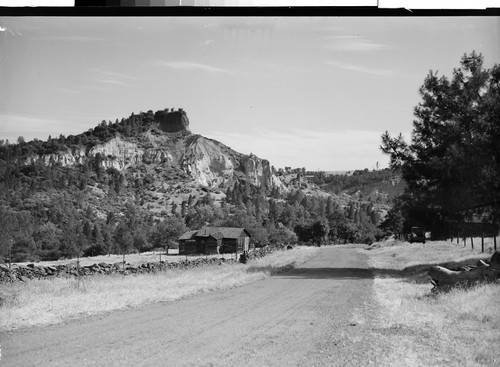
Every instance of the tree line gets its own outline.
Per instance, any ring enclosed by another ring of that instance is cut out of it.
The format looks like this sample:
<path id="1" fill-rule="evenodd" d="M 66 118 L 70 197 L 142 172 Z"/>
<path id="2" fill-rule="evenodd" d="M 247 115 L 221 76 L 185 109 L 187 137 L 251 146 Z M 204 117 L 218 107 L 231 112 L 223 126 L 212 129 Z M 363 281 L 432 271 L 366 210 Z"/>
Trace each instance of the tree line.
<path id="1" fill-rule="evenodd" d="M 0 216 L 3 230 L 0 235 L 2 256 L 17 261 L 52 260 L 71 257 L 148 251 L 158 247 L 165 248 L 175 246 L 177 238 L 187 229 L 198 229 L 205 225 L 216 226 L 246 227 L 250 232 L 257 247 L 269 244 L 300 242 L 310 244 L 358 242 L 372 242 L 379 238 L 381 233 L 377 226 L 380 219 L 371 202 L 353 201 L 344 209 L 330 196 L 306 196 L 299 188 L 288 193 L 267 192 L 242 180 L 227 188 L 225 199 L 216 203 L 209 191 L 201 198 L 190 196 L 188 200 L 173 204 L 160 214 L 149 211 L 146 202 L 139 197 L 146 187 L 154 181 L 154 177 L 138 180 L 125 172 L 120 172 L 113 168 L 104 169 L 92 159 L 85 164 L 74 167 L 48 166 L 36 164 L 23 166 L 0 164 L 3 170 L 0 180 Z"/>
<path id="2" fill-rule="evenodd" d="M 103 121 L 93 129 L 79 135 L 27 142 L 21 137 L 16 144 L 0 142 L 0 217 L 2 230 L 0 234 L 0 256 L 17 261 L 54 260 L 61 258 L 148 251 L 158 247 L 165 248 L 176 246 L 177 238 L 187 229 L 197 229 L 205 225 L 246 227 L 250 232 L 257 247 L 269 244 L 300 242 L 310 244 L 358 242 L 370 243 L 381 237 L 381 232 L 377 227 L 380 218 L 371 201 L 354 201 L 341 208 L 332 196 L 306 196 L 299 188 L 283 194 L 276 187 L 269 190 L 254 186 L 244 179 L 237 180 L 225 188 L 226 198 L 216 203 L 208 191 L 202 198 L 192 196 L 181 202 L 175 200 L 159 214 L 148 210 L 148 198 L 145 194 L 157 180 L 174 179 L 182 183 L 190 181 L 188 175 L 181 171 L 153 173 L 136 166 L 123 171 L 102 167 L 103 158 L 99 153 L 80 164 L 71 167 L 39 163 L 25 164 L 22 160 L 31 155 L 40 155 L 63 152 L 68 149 L 78 148 L 87 150 L 116 136 L 133 139 L 143 132 L 154 129 L 169 111 L 163 110 L 132 115 L 115 123 Z M 305 168 L 293 170 L 286 166 L 286 172 L 305 176 Z"/>

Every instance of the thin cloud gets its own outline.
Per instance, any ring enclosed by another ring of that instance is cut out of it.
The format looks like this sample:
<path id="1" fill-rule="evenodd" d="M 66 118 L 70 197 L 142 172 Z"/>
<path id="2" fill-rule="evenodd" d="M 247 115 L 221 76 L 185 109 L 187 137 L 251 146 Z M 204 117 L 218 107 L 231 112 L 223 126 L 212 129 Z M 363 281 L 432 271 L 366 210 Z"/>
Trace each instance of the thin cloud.
<path id="1" fill-rule="evenodd" d="M 80 36 L 41 36 L 43 37 L 39 37 L 36 39 L 47 41 L 55 41 L 82 42 L 104 42 L 107 40 L 106 39 L 98 37 Z"/>
<path id="2" fill-rule="evenodd" d="M 231 74 L 234 72 L 224 69 L 215 67 L 205 64 L 198 63 L 192 62 L 187 62 L 159 62 L 158 65 L 166 67 L 177 70 L 186 71 L 202 71 L 212 73 L 220 73 Z"/>
<path id="3" fill-rule="evenodd" d="M 61 88 L 58 88 L 59 91 L 64 93 L 71 94 L 77 94 L 82 92 L 77 90 L 71 89 L 70 89 L 59 87 Z"/>
<path id="4" fill-rule="evenodd" d="M 393 71 L 385 69 L 377 69 L 365 67 L 363 66 L 346 63 L 335 61 L 328 61 L 327 63 L 338 68 L 355 72 L 360 73 L 377 76 L 387 76 L 393 74 Z"/>
<path id="5" fill-rule="evenodd" d="M 128 84 L 124 82 L 116 80 L 108 79 L 96 79 L 96 81 L 100 82 L 100 83 L 116 85 L 124 86 L 128 86 Z"/>
<path id="6" fill-rule="evenodd" d="M 103 76 L 111 77 L 115 78 L 131 80 L 134 80 L 137 79 L 129 75 L 112 71 L 103 70 L 103 69 L 94 68 L 90 68 L 90 70 Z"/>
<path id="7" fill-rule="evenodd" d="M 287 166 L 296 167 L 304 167 L 310 171 L 329 166 L 331 170 L 348 170 L 368 168 L 375 168 L 377 161 L 382 166 L 387 165 L 388 159 L 379 149 L 382 132 L 365 130 L 324 130 L 320 131 L 300 129 L 291 129 L 286 131 L 252 131 L 245 133 L 213 132 L 203 134 L 208 137 L 219 141 L 238 151 L 246 154 L 253 153 L 261 158 L 269 160 L 271 164 L 278 168 Z"/>
<path id="8" fill-rule="evenodd" d="M 388 50 L 392 48 L 387 45 L 379 43 L 374 42 L 363 37 L 357 36 L 331 36 L 327 37 L 328 43 L 327 48 L 337 51 L 350 52 L 374 52 Z"/>
<path id="9" fill-rule="evenodd" d="M 89 68 L 96 76 L 94 80 L 99 83 L 112 86 L 113 85 L 118 86 L 122 86 L 126 87 L 131 86 L 131 81 L 135 81 L 137 79 L 130 76 L 122 73 L 111 71 L 95 68 Z"/>
<path id="10" fill-rule="evenodd" d="M 81 88 L 83 89 L 93 91 L 101 91 L 108 92 L 112 90 L 110 87 L 105 87 L 94 85 L 88 85 L 90 86 L 85 86 Z"/>

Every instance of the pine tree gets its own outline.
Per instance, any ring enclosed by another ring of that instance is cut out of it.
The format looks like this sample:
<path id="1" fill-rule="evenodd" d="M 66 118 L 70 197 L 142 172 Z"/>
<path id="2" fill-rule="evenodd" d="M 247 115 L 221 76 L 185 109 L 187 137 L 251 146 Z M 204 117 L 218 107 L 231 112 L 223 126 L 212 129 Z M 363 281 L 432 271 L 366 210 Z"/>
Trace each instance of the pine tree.
<path id="1" fill-rule="evenodd" d="M 423 225 L 436 230 L 449 221 L 461 221 L 475 214 L 482 215 L 488 221 L 500 223 L 500 150 L 497 145 L 500 140 L 500 66 L 496 65 L 490 70 L 483 69 L 483 55 L 473 52 L 463 56 L 459 68 L 453 70 L 453 77 L 449 79 L 431 71 L 425 79 L 420 91 L 421 101 L 414 111 L 414 120 L 411 143 L 406 143 L 401 135 L 393 139 L 387 131 L 382 137 L 383 143 L 382 150 L 390 156 L 392 169 L 401 167 L 403 176 L 407 184 L 405 219 L 415 225 Z"/>
<path id="2" fill-rule="evenodd" d="M 172 203 L 171 214 L 175 215 L 176 214 L 178 205 L 174 202 Z"/>

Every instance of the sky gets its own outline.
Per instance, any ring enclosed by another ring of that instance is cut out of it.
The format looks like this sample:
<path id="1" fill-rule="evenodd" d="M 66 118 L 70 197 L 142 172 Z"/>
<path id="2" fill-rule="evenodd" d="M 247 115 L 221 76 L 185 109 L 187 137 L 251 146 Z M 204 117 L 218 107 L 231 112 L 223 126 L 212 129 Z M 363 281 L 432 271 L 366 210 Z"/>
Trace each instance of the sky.
<path id="1" fill-rule="evenodd" d="M 388 158 L 379 149 L 383 131 L 409 136 L 412 129 L 413 109 L 420 101 L 418 90 L 431 69 L 449 77 L 464 54 L 474 50 L 483 54 L 487 69 L 500 61 L 500 17 L 470 17 L 175 17 L 70 17 L 0 17 L 0 139 L 8 139 L 12 144 L 21 135 L 27 140 L 82 133 L 105 120 L 114 121 L 141 111 L 184 108 L 190 118 L 190 131 L 222 142 L 237 151 L 267 159 L 276 167 L 304 167 L 309 170 L 339 171 L 388 167 Z"/>

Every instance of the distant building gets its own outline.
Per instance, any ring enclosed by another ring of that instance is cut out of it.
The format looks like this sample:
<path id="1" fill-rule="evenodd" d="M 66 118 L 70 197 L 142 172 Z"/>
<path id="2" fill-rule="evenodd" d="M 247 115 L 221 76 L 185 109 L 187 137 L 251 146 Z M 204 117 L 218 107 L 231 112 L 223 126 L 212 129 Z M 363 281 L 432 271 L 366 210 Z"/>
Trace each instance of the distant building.
<path id="1" fill-rule="evenodd" d="M 249 250 L 251 235 L 245 228 L 219 227 L 204 227 L 200 229 L 186 232 L 179 238 L 179 254 L 183 255 L 199 253 L 204 254 L 216 254 L 241 252 Z"/>

